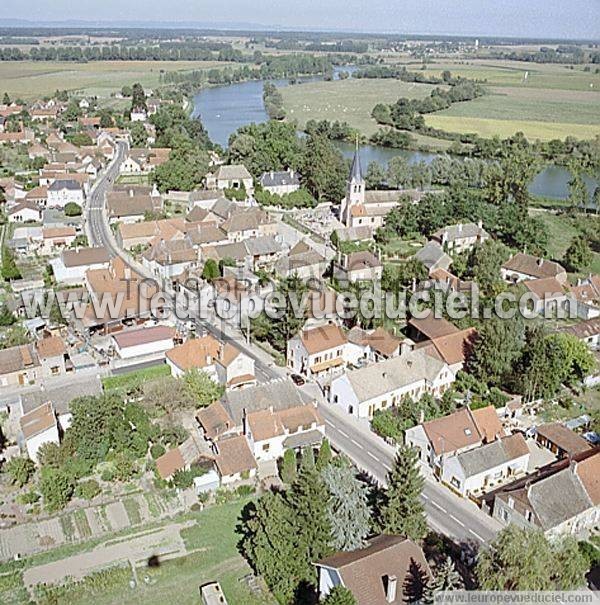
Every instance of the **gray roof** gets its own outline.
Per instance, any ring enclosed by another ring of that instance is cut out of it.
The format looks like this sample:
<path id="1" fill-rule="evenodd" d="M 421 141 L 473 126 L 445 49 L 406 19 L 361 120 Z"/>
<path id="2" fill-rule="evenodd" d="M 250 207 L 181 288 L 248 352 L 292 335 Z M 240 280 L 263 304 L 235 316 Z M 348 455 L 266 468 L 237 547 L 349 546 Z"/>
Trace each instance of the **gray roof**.
<path id="1" fill-rule="evenodd" d="M 59 191 L 64 189 L 73 190 L 81 190 L 81 185 L 77 181 L 70 179 L 63 180 L 56 180 L 49 186 L 48 191 Z"/>
<path id="2" fill-rule="evenodd" d="M 339 242 L 371 240 L 373 236 L 373 227 L 366 225 L 361 226 L 344 228 L 339 228 L 335 230 Z"/>
<path id="3" fill-rule="evenodd" d="M 298 185 L 300 184 L 300 179 L 298 173 L 291 171 L 267 172 L 263 173 L 260 179 L 260 182 L 263 187 Z"/>
<path id="4" fill-rule="evenodd" d="M 363 176 L 360 158 L 359 152 L 357 146 L 353 159 L 350 174 L 349 180 L 351 181 L 355 180 L 356 181 L 364 181 Z"/>
<path id="5" fill-rule="evenodd" d="M 66 413 L 70 411 L 70 404 L 72 400 L 79 397 L 97 395 L 102 394 L 102 385 L 98 376 L 90 376 L 87 380 L 78 382 L 70 381 L 54 387 L 25 394 L 22 398 L 23 412 L 27 413 L 44 403 L 51 400 L 57 413 L 62 414 Z"/>
<path id="6" fill-rule="evenodd" d="M 227 219 L 232 211 L 237 208 L 237 204 L 235 202 L 231 201 L 224 197 L 220 197 L 213 204 L 210 209 L 212 213 L 224 219 Z"/>
<path id="7" fill-rule="evenodd" d="M 452 241 L 463 238 L 482 237 L 489 237 L 489 234 L 481 227 L 475 223 L 467 223 L 463 224 L 450 225 L 442 228 L 435 232 L 433 236 L 434 237 L 440 240 L 445 236 L 447 241 Z"/>
<path id="8" fill-rule="evenodd" d="M 223 180 L 236 180 L 252 179 L 252 176 L 244 165 L 241 164 L 237 165 L 221 165 L 216 171 L 215 175 L 218 179 Z"/>
<path id="9" fill-rule="evenodd" d="M 288 449 L 294 449 L 307 446 L 320 444 L 324 437 L 321 431 L 314 429 L 310 431 L 291 435 L 286 438 L 283 443 L 283 446 Z"/>
<path id="10" fill-rule="evenodd" d="M 274 236 L 265 236 L 263 237 L 254 238 L 244 241 L 249 255 L 254 256 L 259 256 L 271 254 L 276 254 L 282 251 L 282 247 L 281 245 Z"/>
<path id="11" fill-rule="evenodd" d="M 463 469 L 466 477 L 471 477 L 485 472 L 507 463 L 524 455 L 524 452 L 511 452 L 510 449 L 505 447 L 504 439 L 493 442 L 459 454 L 456 457 L 459 463 Z"/>
<path id="12" fill-rule="evenodd" d="M 348 371 L 345 376 L 350 383 L 359 401 L 364 402 L 424 379 L 432 381 L 444 367 L 445 363 L 428 355 L 421 350 L 414 350 L 402 356 L 393 358 L 355 370 Z"/>
<path id="13" fill-rule="evenodd" d="M 441 267 L 447 269 L 452 263 L 451 257 L 445 253 L 440 244 L 434 241 L 429 241 L 424 247 L 415 254 L 415 258 L 421 262 L 430 270 L 433 268 Z"/>
<path id="14" fill-rule="evenodd" d="M 530 486 L 528 494 L 529 501 L 544 530 L 548 530 L 593 507 L 593 503 L 580 482 L 569 467 Z"/>
<path id="15" fill-rule="evenodd" d="M 276 411 L 304 405 L 313 401 L 305 395 L 288 379 L 281 379 L 251 387 L 226 393 L 221 401 L 226 410 L 236 425 L 241 425 L 244 414 L 252 412 L 271 408 Z"/>

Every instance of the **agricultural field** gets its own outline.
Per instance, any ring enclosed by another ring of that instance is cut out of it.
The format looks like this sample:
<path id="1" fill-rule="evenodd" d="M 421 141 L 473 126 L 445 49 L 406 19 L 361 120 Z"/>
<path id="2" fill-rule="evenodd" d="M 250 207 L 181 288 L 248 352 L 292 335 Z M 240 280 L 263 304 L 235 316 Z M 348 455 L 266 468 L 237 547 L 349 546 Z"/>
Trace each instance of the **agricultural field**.
<path id="1" fill-rule="evenodd" d="M 426 116 L 426 123 L 430 126 L 450 131 L 475 132 L 485 137 L 496 135 L 507 137 L 521 130 L 528 138 L 545 140 L 570 136 L 581 138 L 591 138 L 600 133 L 600 91 L 586 91 L 513 87 L 490 87 L 487 95 L 467 102 L 457 103 L 446 110 Z"/>
<path id="2" fill-rule="evenodd" d="M 429 95 L 434 85 L 407 83 L 395 80 L 356 80 L 351 79 L 325 82 L 317 81 L 280 88 L 289 120 L 298 120 L 300 128 L 310 119 L 321 120 L 344 121 L 367 136 L 374 134 L 380 127 L 371 117 L 372 108 L 378 103 L 393 103 L 400 97 L 423 98 Z"/>
<path id="3" fill-rule="evenodd" d="M 54 93 L 58 89 L 65 89 L 74 93 L 91 96 L 107 97 L 123 86 L 138 82 L 147 88 L 159 85 L 160 72 L 185 71 L 218 67 L 226 67 L 229 63 L 212 61 L 102 61 L 85 63 L 16 61 L 17 62 L 0 62 L 0 92 L 7 92 L 13 98 L 31 99 Z"/>

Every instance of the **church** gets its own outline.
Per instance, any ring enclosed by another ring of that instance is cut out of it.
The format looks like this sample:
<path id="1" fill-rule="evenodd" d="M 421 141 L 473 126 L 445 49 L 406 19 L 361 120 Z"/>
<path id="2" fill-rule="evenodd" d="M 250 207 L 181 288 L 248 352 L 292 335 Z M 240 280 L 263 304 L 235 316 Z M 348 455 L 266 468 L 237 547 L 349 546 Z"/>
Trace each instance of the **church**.
<path id="1" fill-rule="evenodd" d="M 367 190 L 360 159 L 359 150 L 357 145 L 347 183 L 346 194 L 341 203 L 340 220 L 347 228 L 364 227 L 369 227 L 374 231 L 378 228 L 383 226 L 387 215 L 399 202 L 402 197 L 408 196 L 413 203 L 417 203 L 426 192 L 413 189 L 407 190 Z"/>

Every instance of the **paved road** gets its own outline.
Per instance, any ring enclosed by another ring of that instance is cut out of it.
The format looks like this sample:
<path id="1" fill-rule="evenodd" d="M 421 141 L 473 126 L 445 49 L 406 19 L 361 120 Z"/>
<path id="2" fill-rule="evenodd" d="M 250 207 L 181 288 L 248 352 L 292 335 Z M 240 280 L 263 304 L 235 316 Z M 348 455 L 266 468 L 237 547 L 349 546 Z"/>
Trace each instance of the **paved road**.
<path id="1" fill-rule="evenodd" d="M 423 492 L 423 499 L 428 518 L 429 525 L 434 529 L 460 542 L 475 542 L 479 544 L 489 542 L 501 528 L 499 524 L 470 502 L 458 497 L 431 477 L 429 471 L 422 467 L 426 479 Z M 395 453 L 395 449 L 369 430 L 367 425 L 347 415 L 328 403 L 322 403 L 318 408 L 325 421 L 327 434 L 333 446 L 351 458 L 355 464 L 382 484 L 386 484 L 386 477 L 392 465 Z"/>
<path id="2" fill-rule="evenodd" d="M 124 161 L 127 151 L 127 144 L 119 143 L 117 153 L 113 161 L 104 173 L 99 178 L 90 196 L 87 215 L 87 223 L 88 235 L 92 246 L 102 246 L 107 249 L 112 257 L 119 256 L 137 272 L 150 279 L 157 279 L 154 275 L 132 259 L 129 254 L 119 247 L 111 230 L 105 210 L 105 195 L 114 181 L 118 177 L 120 164 Z M 260 382 L 264 382 L 285 376 L 285 370 L 276 366 L 268 354 L 254 345 L 246 343 L 244 337 L 238 330 L 221 320 L 209 321 L 199 317 L 198 312 L 194 315 L 192 306 L 190 314 L 200 328 L 222 341 L 233 341 L 237 347 L 254 360 L 256 377 Z"/>
<path id="3" fill-rule="evenodd" d="M 460 498 L 436 482 L 424 468 L 426 479 L 423 495 L 424 504 L 431 527 L 460 542 L 487 543 L 493 538 L 501 526 L 473 504 Z M 383 485 L 394 458 L 394 449 L 373 433 L 365 425 L 323 402 L 319 407 L 326 423 L 326 431 L 334 447 L 348 456 L 357 466 L 371 475 Z M 104 208 L 104 195 L 118 174 L 118 169 L 127 149 L 123 142 L 119 147 L 117 157 L 97 184 L 91 195 L 88 213 L 88 228 L 92 244 L 105 246 L 113 256 L 120 256 L 137 271 L 148 277 L 153 277 L 125 252 L 119 248 L 110 229 Z M 197 323 L 209 333 L 222 340 L 233 340 L 240 349 L 254 360 L 257 376 L 262 382 L 285 376 L 285 370 L 277 367 L 266 353 L 254 345 L 246 343 L 242 335 L 221 321 L 221 327 L 203 319 L 196 318 Z"/>

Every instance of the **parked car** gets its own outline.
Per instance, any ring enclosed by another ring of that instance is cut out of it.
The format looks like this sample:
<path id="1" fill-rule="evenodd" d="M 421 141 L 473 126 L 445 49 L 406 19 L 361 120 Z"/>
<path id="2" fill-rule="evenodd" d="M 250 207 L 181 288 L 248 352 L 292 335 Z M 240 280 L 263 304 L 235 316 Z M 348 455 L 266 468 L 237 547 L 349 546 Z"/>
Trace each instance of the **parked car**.
<path id="1" fill-rule="evenodd" d="M 292 374 L 291 377 L 292 380 L 296 386 L 303 386 L 305 383 L 305 379 L 301 376 L 297 374 Z"/>

